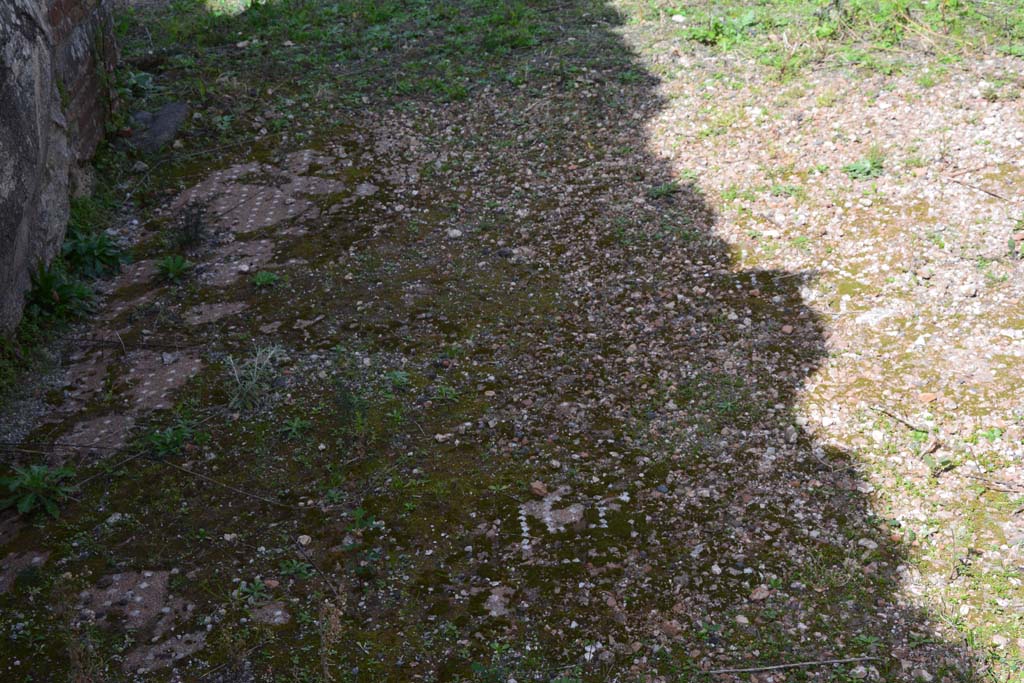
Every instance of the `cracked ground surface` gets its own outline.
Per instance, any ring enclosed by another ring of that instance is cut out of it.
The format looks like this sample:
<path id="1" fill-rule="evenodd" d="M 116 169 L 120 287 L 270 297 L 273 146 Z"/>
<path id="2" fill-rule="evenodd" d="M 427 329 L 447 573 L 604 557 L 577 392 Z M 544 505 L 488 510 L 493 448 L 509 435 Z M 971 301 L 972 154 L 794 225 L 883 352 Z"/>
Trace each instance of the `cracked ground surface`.
<path id="1" fill-rule="evenodd" d="M 4 676 L 8 680 L 403 681 L 955 681 L 1016 680 L 1021 670 L 1024 465 L 1021 461 L 1022 261 L 1017 258 L 1024 204 L 1024 125 L 1019 58 L 984 54 L 941 65 L 919 56 L 893 75 L 824 63 L 786 80 L 754 61 L 684 41 L 679 15 L 581 2 L 534 9 L 548 30 L 512 51 L 507 71 L 530 78 L 480 82 L 462 99 L 364 97 L 344 105 L 306 84 L 276 111 L 264 103 L 241 144 L 201 160 L 202 128 L 221 105 L 200 108 L 137 205 L 138 222 L 120 226 L 135 243 L 136 261 L 111 282 L 103 309 L 66 344 L 55 382 L 24 395 L 8 414 L 37 415 L 6 458 L 76 467 L 82 486 L 56 520 L 6 515 L 1 532 Z M 202 233 L 181 249 L 195 267 L 178 283 L 158 279 L 156 261 L 198 215 Z M 248 33 L 218 48 L 232 60 L 260 47 Z M 871 155 L 881 159 L 877 173 L 843 169 Z M 297 114 L 300 122 L 276 133 L 272 121 Z"/>

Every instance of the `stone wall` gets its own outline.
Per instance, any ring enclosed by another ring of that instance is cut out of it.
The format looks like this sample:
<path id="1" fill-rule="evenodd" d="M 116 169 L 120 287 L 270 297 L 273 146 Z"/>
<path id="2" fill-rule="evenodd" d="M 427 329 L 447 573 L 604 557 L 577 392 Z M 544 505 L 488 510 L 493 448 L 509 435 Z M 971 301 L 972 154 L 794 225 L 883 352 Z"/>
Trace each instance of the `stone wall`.
<path id="1" fill-rule="evenodd" d="M 0 333 L 10 333 L 18 323 L 32 272 L 40 262 L 49 262 L 59 251 L 68 219 L 69 192 L 88 192 L 88 173 L 84 170 L 102 137 L 108 106 L 106 82 L 117 57 L 112 20 L 112 0 L 0 0 Z"/>

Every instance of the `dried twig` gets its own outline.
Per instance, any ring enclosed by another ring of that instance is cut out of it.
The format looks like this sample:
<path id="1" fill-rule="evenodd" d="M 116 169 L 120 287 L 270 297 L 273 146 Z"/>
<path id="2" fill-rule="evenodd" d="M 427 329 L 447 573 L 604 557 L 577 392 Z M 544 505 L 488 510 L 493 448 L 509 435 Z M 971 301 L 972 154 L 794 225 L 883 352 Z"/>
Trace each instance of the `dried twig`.
<path id="1" fill-rule="evenodd" d="M 1011 200 L 999 194 L 986 189 L 960 180 L 949 176 L 942 176 L 950 181 L 973 190 L 983 193 L 992 197 L 1009 203 Z"/>
<path id="2" fill-rule="evenodd" d="M 1024 486 L 1020 486 L 1010 482 L 1000 481 L 996 479 L 979 475 L 971 474 L 964 474 L 965 477 L 979 482 L 987 489 L 998 492 L 1007 493 L 1024 493 Z"/>
<path id="3" fill-rule="evenodd" d="M 877 412 L 887 416 L 899 422 L 905 426 L 913 430 L 927 433 L 930 431 L 927 427 L 921 426 L 914 423 L 899 414 L 880 405 L 875 405 L 870 408 L 876 412 Z"/>
<path id="4" fill-rule="evenodd" d="M 209 477 L 205 475 L 188 469 L 167 460 L 157 460 L 157 461 L 202 480 L 222 487 L 249 498 L 263 502 L 279 508 L 290 509 L 306 509 L 285 504 L 260 496 Z"/>
<path id="5" fill-rule="evenodd" d="M 858 657 L 838 659 L 818 660 L 800 662 L 765 666 L 745 668 L 729 668 L 712 670 L 703 672 L 710 675 L 718 674 L 758 672 L 794 668 L 828 665 L 847 663 L 869 661 L 879 661 L 878 657 Z"/>
<path id="6" fill-rule="evenodd" d="M 314 570 L 333 593 L 336 599 L 343 602 L 343 598 L 335 585 L 329 579 L 326 575 L 313 560 L 302 545 L 297 539 L 293 539 L 294 544 L 300 554 L 314 569 Z"/>

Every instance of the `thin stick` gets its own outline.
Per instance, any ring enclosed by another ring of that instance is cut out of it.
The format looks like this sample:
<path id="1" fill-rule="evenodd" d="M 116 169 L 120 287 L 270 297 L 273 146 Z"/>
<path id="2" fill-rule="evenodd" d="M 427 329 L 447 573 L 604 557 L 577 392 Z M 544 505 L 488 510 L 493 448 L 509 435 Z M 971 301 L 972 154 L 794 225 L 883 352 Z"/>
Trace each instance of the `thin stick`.
<path id="1" fill-rule="evenodd" d="M 950 181 L 960 185 L 983 193 L 997 199 L 1007 202 L 1012 201 L 1005 197 L 994 192 L 985 189 L 981 187 L 970 184 L 948 176 L 944 176 Z"/>
<path id="2" fill-rule="evenodd" d="M 127 350 L 119 332 L 115 331 L 115 335 L 117 336 L 117 339 L 120 344 L 123 353 L 126 357 L 128 354 Z"/>
<path id="3" fill-rule="evenodd" d="M 296 537 L 293 542 L 301 556 L 311 565 L 324 583 L 330 588 L 336 599 L 341 600 L 341 596 L 335 585 L 328 579 L 325 573 L 321 571 L 317 564 L 313 560 Z"/>
<path id="4" fill-rule="evenodd" d="M 280 508 L 289 509 L 297 509 L 296 507 L 284 504 L 249 492 L 232 486 L 197 472 L 188 469 L 167 460 L 158 460 L 162 463 L 176 469 L 200 479 L 227 489 L 239 494 Z"/>
<path id="5" fill-rule="evenodd" d="M 118 333 L 117 335 L 118 339 L 103 339 L 99 338 L 82 336 L 83 337 L 69 336 L 65 338 L 69 341 L 86 344 L 116 348 L 120 347 L 122 350 L 126 350 L 126 346 Z M 182 348 L 180 344 L 163 344 L 147 342 L 135 342 L 132 349 L 174 350 L 179 352 Z"/>
<path id="6" fill-rule="evenodd" d="M 1008 493 L 1024 493 L 1024 488 L 1017 485 L 1012 482 L 1006 482 L 983 476 L 971 474 L 965 474 L 966 478 L 980 482 L 986 488 L 994 491 Z"/>
<path id="7" fill-rule="evenodd" d="M 880 405 L 871 406 L 872 410 L 887 416 L 899 422 L 905 426 L 913 430 L 923 432 L 930 432 L 928 428 L 917 425 L 911 422 L 906 418 Z"/>
<path id="8" fill-rule="evenodd" d="M 145 452 L 139 452 L 124 459 L 108 469 L 107 471 L 102 471 L 88 477 L 76 483 L 74 488 L 79 489 L 87 483 L 101 476 L 109 474 L 119 469 L 130 462 L 145 455 Z"/>
<path id="9" fill-rule="evenodd" d="M 758 672 L 783 669 L 847 663 L 867 661 L 878 661 L 878 657 L 855 657 L 840 659 L 818 660 L 792 663 L 748 668 L 731 668 L 711 670 L 703 673 L 711 675 L 717 674 Z"/>

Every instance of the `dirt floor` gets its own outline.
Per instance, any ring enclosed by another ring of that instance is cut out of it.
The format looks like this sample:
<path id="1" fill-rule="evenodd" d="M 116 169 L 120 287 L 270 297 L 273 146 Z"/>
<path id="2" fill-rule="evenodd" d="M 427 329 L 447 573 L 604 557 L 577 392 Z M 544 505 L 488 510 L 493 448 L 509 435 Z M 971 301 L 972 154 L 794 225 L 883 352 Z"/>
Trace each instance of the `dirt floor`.
<path id="1" fill-rule="evenodd" d="M 112 232 L 132 247 L 135 260 L 107 282 L 102 307 L 52 345 L 53 371 L 10 402 L 4 417 L 8 463 L 71 467 L 79 486 L 55 517 L 4 512 L 0 534 L 0 678 L 12 681 L 925 681 L 1019 681 L 1024 673 L 1024 308 L 1024 82 L 1020 59 L 991 49 L 948 60 L 910 50 L 892 71 L 824 59 L 786 75 L 741 51 L 713 49 L 685 37 L 687 14 L 583 2 L 531 8 L 544 32 L 483 64 L 503 76 L 470 76 L 464 93 L 403 94 L 401 71 L 433 24 L 401 24 L 388 51 L 409 50 L 383 77 L 376 62 L 319 64 L 325 73 L 372 82 L 362 94 L 285 84 L 265 48 L 302 51 L 304 33 L 262 35 L 247 23 L 210 49 L 218 61 L 223 102 L 189 92 L 190 121 L 159 157 L 125 158 L 119 189 L 130 198 Z M 172 53 L 155 78 L 180 88 L 193 67 Z M 192 263 L 176 278 L 160 260 L 173 251 Z M 338 20 L 350 30 L 375 26 L 365 13 Z M 208 132 L 244 121 L 220 143 Z M 138 25 L 161 26 L 148 14 L 131 14 Z"/>

